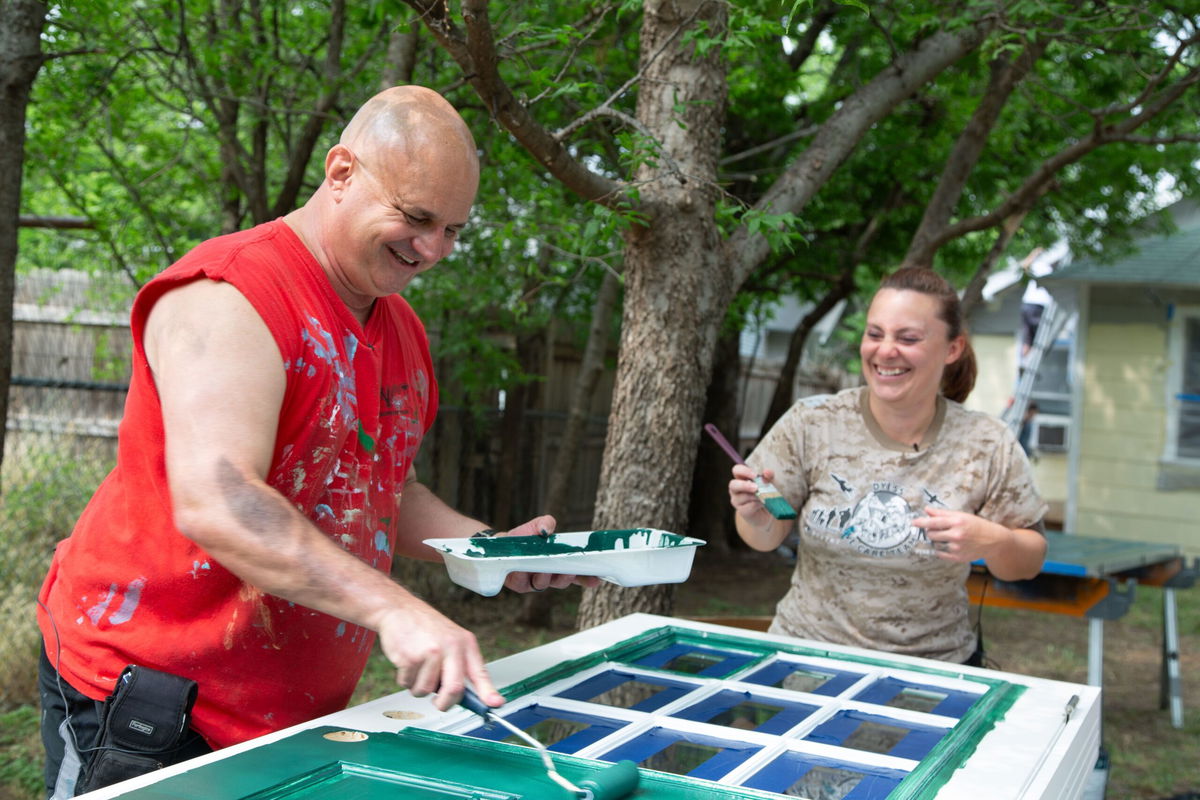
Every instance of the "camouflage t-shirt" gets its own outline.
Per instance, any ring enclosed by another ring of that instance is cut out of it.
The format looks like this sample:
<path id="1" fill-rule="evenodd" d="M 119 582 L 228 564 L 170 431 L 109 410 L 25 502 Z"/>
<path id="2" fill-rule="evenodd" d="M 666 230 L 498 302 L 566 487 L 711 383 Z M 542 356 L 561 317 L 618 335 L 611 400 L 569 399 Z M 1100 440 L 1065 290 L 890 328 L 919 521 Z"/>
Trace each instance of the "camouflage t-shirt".
<path id="1" fill-rule="evenodd" d="M 934 421 L 917 448 L 888 439 L 868 410 L 866 387 L 799 401 L 778 421 L 746 461 L 755 469 L 774 469 L 774 484 L 799 513 L 800 543 L 790 589 L 778 604 L 770 632 L 962 663 L 973 654 L 976 639 L 969 623 L 965 583 L 970 566 L 937 559 L 923 530 L 910 524 L 927 506 L 966 511 L 1014 529 L 1036 527 L 1048 510 L 1035 487 L 1028 459 L 1002 421 L 940 397 Z"/>

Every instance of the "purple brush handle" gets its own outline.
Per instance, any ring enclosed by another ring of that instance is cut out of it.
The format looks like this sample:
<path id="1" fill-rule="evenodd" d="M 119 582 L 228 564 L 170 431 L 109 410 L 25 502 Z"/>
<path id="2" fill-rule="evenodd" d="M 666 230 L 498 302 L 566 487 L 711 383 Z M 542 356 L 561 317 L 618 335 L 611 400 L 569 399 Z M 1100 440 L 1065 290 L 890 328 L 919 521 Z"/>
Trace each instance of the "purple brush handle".
<path id="1" fill-rule="evenodd" d="M 745 462 L 733 447 L 713 424 L 709 423 L 704 425 L 704 431 L 733 459 L 735 463 L 744 465 Z"/>

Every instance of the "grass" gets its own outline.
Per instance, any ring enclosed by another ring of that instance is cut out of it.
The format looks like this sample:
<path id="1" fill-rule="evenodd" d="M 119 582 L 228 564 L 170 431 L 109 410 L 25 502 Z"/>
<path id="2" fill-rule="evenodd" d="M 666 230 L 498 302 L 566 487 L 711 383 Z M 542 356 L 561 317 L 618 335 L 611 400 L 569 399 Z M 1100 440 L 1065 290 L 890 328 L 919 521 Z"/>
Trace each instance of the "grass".
<path id="1" fill-rule="evenodd" d="M 10 435 L 2 465 L 4 490 L 0 503 L 0 710 L 35 701 L 36 662 L 40 651 L 40 635 L 34 622 L 33 603 L 50 562 L 55 543 L 68 535 L 93 490 L 111 466 L 113 443 L 109 440 L 57 436 L 52 434 L 22 432 Z"/>
<path id="2" fill-rule="evenodd" d="M 1177 591 L 1185 717 L 1184 729 L 1171 728 L 1169 713 L 1158 708 L 1158 676 L 1161 635 L 1161 591 L 1138 586 L 1135 603 L 1125 617 L 1105 624 L 1104 741 L 1111 760 L 1107 796 L 1113 800 L 1184 800 L 1200 789 L 1200 590 Z M 982 622 L 992 666 L 1001 670 L 1084 684 L 1087 678 L 1087 620 L 1029 611 L 985 608 Z M 488 661 L 560 638 L 572 632 L 579 589 L 559 594 L 554 626 L 548 631 L 515 624 L 522 600 L 505 592 L 494 598 L 478 598 L 447 586 L 442 575 L 426 571 L 407 577 L 458 622 L 476 633 Z M 788 567 L 756 557 L 698 559 L 690 581 L 677 587 L 676 612 L 677 616 L 741 616 L 770 614 L 788 579 Z M 0 800 L 33 800 L 40 797 L 41 749 L 35 709 L 27 706 L 0 716 Z M 376 648 L 351 703 L 360 703 L 396 691 L 393 670 Z"/>
<path id="3" fill-rule="evenodd" d="M 0 800 L 19 800 L 40 797 L 43 784 L 42 767 L 43 753 L 39 728 L 39 711 L 31 706 L 24 706 L 0 715 Z"/>

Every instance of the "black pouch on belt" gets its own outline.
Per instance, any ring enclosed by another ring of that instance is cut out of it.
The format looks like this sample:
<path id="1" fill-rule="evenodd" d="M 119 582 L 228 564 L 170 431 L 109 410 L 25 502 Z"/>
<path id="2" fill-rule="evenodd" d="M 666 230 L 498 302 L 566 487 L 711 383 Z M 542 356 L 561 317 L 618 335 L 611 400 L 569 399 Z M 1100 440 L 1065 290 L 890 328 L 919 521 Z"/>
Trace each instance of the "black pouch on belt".
<path id="1" fill-rule="evenodd" d="M 190 734 L 188 724 L 197 694 L 196 681 L 141 666 L 129 665 L 122 673 L 111 696 L 107 698 L 103 706 L 98 747 L 76 792 L 90 791 L 161 768 L 176 761 L 173 757 Z"/>

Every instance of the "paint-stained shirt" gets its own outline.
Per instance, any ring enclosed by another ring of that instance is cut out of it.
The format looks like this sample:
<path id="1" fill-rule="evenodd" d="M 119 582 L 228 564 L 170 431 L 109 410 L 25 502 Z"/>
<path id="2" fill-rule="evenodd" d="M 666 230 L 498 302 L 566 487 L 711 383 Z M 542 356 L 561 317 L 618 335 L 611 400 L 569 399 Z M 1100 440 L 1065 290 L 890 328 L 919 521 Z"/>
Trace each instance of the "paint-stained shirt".
<path id="1" fill-rule="evenodd" d="M 746 461 L 756 470 L 774 469 L 774 485 L 798 512 L 799 547 L 789 590 L 778 604 L 770 632 L 961 663 L 971 656 L 975 647 L 965 584 L 971 566 L 937 559 L 924 530 L 911 523 L 929 507 L 965 511 L 1012 528 L 1036 527 L 1048 509 L 1036 489 L 1028 459 L 1002 421 L 939 396 L 935 419 L 917 448 L 895 442 L 884 434 L 868 408 L 868 389 L 864 387 L 798 401 L 773 427 Z"/>
<path id="2" fill-rule="evenodd" d="M 361 325 L 336 294 L 320 265 L 281 219 L 203 243 L 144 287 L 133 307 L 134 369 L 118 440 L 117 465 L 95 493 L 70 537 L 59 544 L 40 596 L 54 621 L 39 609 L 39 619 L 49 657 L 72 686 L 96 700 L 108 696 L 124 666 L 134 663 L 193 678 L 200 686 L 192 724 L 213 746 L 225 746 L 344 708 L 358 680 L 375 638 L 367 629 L 260 592 L 225 569 L 174 526 L 165 465 L 162 410 L 141 342 L 152 305 L 168 290 L 200 278 L 229 282 L 247 298 L 265 322 L 280 351 L 286 386 L 267 482 L 341 547 L 382 571 L 389 570 L 397 536 L 397 509 L 408 470 L 437 410 L 437 393 L 426 334 L 414 311 L 399 295 L 378 299 L 365 325 Z"/>

